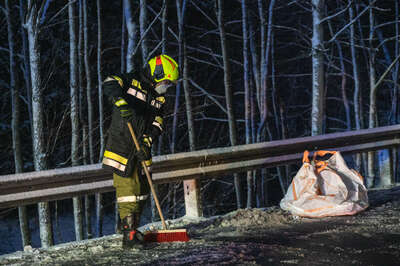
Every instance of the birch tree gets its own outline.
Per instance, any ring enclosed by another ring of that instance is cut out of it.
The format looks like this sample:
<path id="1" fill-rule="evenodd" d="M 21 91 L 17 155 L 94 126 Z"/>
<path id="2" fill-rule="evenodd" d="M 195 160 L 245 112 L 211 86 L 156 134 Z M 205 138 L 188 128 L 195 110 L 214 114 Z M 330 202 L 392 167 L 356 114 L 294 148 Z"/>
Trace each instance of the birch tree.
<path id="1" fill-rule="evenodd" d="M 25 23 L 25 26 L 28 32 L 29 53 L 30 63 L 30 68 L 32 87 L 32 114 L 33 130 L 32 134 L 33 144 L 33 149 L 34 167 L 36 171 L 44 170 L 47 169 L 47 156 L 45 146 L 45 137 L 43 115 L 43 87 L 40 69 L 40 51 L 39 47 L 40 19 L 43 13 L 43 9 L 46 1 L 43 1 L 41 6 L 38 6 L 37 1 L 32 0 L 28 0 L 28 10 Z M 42 247 L 46 248 L 53 245 L 53 240 L 49 203 L 47 202 L 42 202 L 38 204 L 40 231 L 40 236 Z"/>
<path id="2" fill-rule="evenodd" d="M 245 111 L 245 134 L 246 144 L 252 143 L 251 126 L 251 94 L 249 80 L 249 57 L 248 48 L 249 44 L 248 43 L 249 37 L 247 19 L 247 5 L 246 0 L 241 0 L 242 16 L 242 24 L 243 46 L 243 83 L 245 95 L 244 101 Z M 251 187 L 253 178 L 253 171 L 247 171 L 246 176 L 248 188 Z M 252 192 L 248 190 L 248 194 Z"/>
<path id="3" fill-rule="evenodd" d="M 99 123 L 100 135 L 99 133 L 100 141 L 100 151 L 99 160 L 101 160 L 104 149 L 103 123 L 103 99 L 102 86 L 101 63 L 101 44 L 102 40 L 101 29 L 101 11 L 100 0 L 97 0 L 97 21 L 98 29 L 97 27 L 98 32 L 97 47 L 97 65 L 98 87 L 98 92 L 99 114 Z M 103 212 L 102 197 L 101 193 L 96 193 L 95 197 L 96 205 L 96 216 L 97 220 L 98 236 L 102 236 L 103 232 Z"/>
<path id="4" fill-rule="evenodd" d="M 374 25 L 374 15 L 372 6 L 373 4 L 371 0 L 369 2 L 371 6 L 369 10 L 369 60 L 368 64 L 369 68 L 370 94 L 369 101 L 369 128 L 373 128 L 377 126 L 376 99 L 376 95 L 377 87 L 375 86 L 376 80 L 375 60 L 374 41 L 374 34 L 375 30 Z M 368 188 L 372 187 L 374 185 L 375 177 L 375 152 L 370 151 L 372 152 L 368 152 L 368 174 L 366 180 L 366 184 Z"/>
<path id="5" fill-rule="evenodd" d="M 19 0 L 19 16 L 21 25 L 20 36 L 22 42 L 21 53 L 23 57 L 21 69 L 23 70 L 26 95 L 27 99 L 31 99 L 31 86 L 30 77 L 29 56 L 27 35 L 27 31 L 23 30 L 25 21 L 25 9 L 26 5 L 23 0 Z M 32 128 L 32 102 L 28 100 L 27 105 L 28 109 L 29 121 L 31 131 L 33 131 Z"/>
<path id="6" fill-rule="evenodd" d="M 357 58 L 357 53 L 355 47 L 356 46 L 355 41 L 355 27 L 353 22 L 350 26 L 350 30 L 349 34 L 351 55 L 352 68 L 354 84 L 353 101 L 354 116 L 355 122 L 355 126 L 356 130 L 361 130 L 360 97 L 360 83 L 359 70 Z M 357 170 L 360 170 L 361 166 L 361 155 L 357 153 L 356 158 L 356 162 Z M 349 10 L 349 20 L 352 21 L 354 17 L 354 12 L 353 5 L 350 5 Z"/>
<path id="7" fill-rule="evenodd" d="M 162 15 L 162 52 L 163 54 L 167 53 L 167 26 L 168 18 L 167 20 L 168 10 L 168 0 L 163 0 L 163 4 L 164 8 Z"/>
<path id="8" fill-rule="evenodd" d="M 260 72 L 260 90 L 258 94 L 258 99 L 260 111 L 260 122 L 258 126 L 257 133 L 257 142 L 266 140 L 264 131 L 267 131 L 269 135 L 269 139 L 272 140 L 272 136 L 269 129 L 267 117 L 269 112 L 268 97 L 269 92 L 267 82 L 267 76 L 269 72 L 270 57 L 270 53 L 272 45 L 272 41 L 273 29 L 272 25 L 273 17 L 273 11 L 275 3 L 275 0 L 271 0 L 269 4 L 268 13 L 268 19 L 266 40 L 265 45 L 261 44 L 261 49 Z M 267 169 L 263 168 L 265 169 L 261 169 L 261 182 L 260 187 L 262 198 L 263 203 L 268 200 L 264 192 L 267 191 L 267 187 L 268 182 L 265 181 L 267 177 Z M 264 9 L 261 1 L 258 1 L 259 11 L 259 16 L 264 16 Z M 261 28 L 265 28 L 265 19 L 260 18 L 260 23 L 263 23 Z M 265 34 L 261 33 L 261 41 L 264 42 Z M 282 179 L 279 168 L 278 170 L 279 182 Z M 255 179 L 254 182 L 254 190 L 257 190 L 257 184 Z M 251 207 L 251 203 L 248 195 L 248 207 Z M 260 204 L 259 196 L 256 197 L 258 204 Z"/>
<path id="9" fill-rule="evenodd" d="M 148 59 L 149 52 L 148 43 L 148 39 L 146 35 L 145 35 L 148 24 L 147 11 L 147 0 L 140 0 L 140 12 L 139 16 L 140 32 L 140 36 L 142 40 L 141 44 L 142 58 L 142 66 L 146 64 Z"/>
<path id="10" fill-rule="evenodd" d="M 324 102 L 325 89 L 324 78 L 324 62 L 323 53 L 324 49 L 323 40 L 323 26 L 321 22 L 323 16 L 324 4 L 324 0 L 312 0 L 313 31 L 312 44 L 312 100 L 311 123 L 311 135 L 313 136 L 318 135 L 323 133 Z"/>
<path id="11" fill-rule="evenodd" d="M 187 56 L 185 29 L 185 13 L 187 1 L 185 0 L 177 0 L 176 3 L 177 9 L 179 40 L 178 38 L 179 48 L 179 56 L 178 60 L 180 68 L 180 72 L 184 76 L 177 86 L 181 86 L 182 82 L 185 98 L 185 102 L 187 123 L 190 151 L 194 151 L 196 148 L 196 144 L 195 137 L 196 135 L 192 110 L 193 108 L 191 90 L 189 84 L 189 66 Z M 198 217 L 202 216 L 200 194 L 200 189 L 199 182 L 195 179 L 191 180 L 186 180 L 183 182 L 185 199 L 186 214 L 187 216 Z"/>
<path id="12" fill-rule="evenodd" d="M 78 82 L 77 69 L 78 65 L 77 50 L 76 33 L 75 10 L 76 8 L 75 1 L 70 0 L 68 7 L 68 12 L 70 47 L 70 101 L 71 137 L 71 156 L 72 166 L 77 166 L 80 164 L 79 155 L 79 110 L 78 87 Z M 83 227 L 82 206 L 82 202 L 80 197 L 73 197 L 73 209 L 74 213 L 75 233 L 76 240 L 79 241 L 83 239 Z"/>
<path id="13" fill-rule="evenodd" d="M 88 136 L 87 129 L 86 117 L 83 106 L 86 106 L 85 100 L 86 100 L 85 96 L 86 88 L 84 85 L 84 69 L 83 60 L 84 56 L 83 49 L 83 44 L 84 40 L 83 35 L 84 26 L 83 19 L 83 0 L 79 0 L 79 22 L 78 55 L 78 69 L 79 91 L 79 116 L 81 125 L 82 135 L 82 152 L 83 164 L 88 164 L 88 149 L 87 140 Z M 86 236 L 88 239 L 92 238 L 92 231 L 90 197 L 89 195 L 84 195 L 84 206 L 85 228 Z"/>
<path id="14" fill-rule="evenodd" d="M 12 142 L 14 159 L 15 173 L 19 173 L 23 172 L 22 146 L 20 134 L 20 102 L 19 98 L 20 96 L 21 82 L 19 82 L 18 74 L 16 64 L 16 57 L 15 40 L 14 36 L 15 30 L 14 23 L 12 19 L 13 15 L 10 8 L 9 1 L 5 0 L 5 9 L 7 24 L 8 37 L 9 55 L 10 77 L 11 102 L 12 114 L 11 122 L 12 138 Z M 24 247 L 31 244 L 31 240 L 29 226 L 29 221 L 26 206 L 20 206 L 18 209 L 20 229 L 22 238 L 22 246 Z"/>
<path id="15" fill-rule="evenodd" d="M 138 32 L 137 27 L 138 27 L 136 22 L 134 18 L 133 8 L 132 5 L 132 1 L 127 0 L 123 0 L 123 7 L 126 26 L 128 36 L 128 40 L 126 56 L 126 70 L 127 72 L 131 72 L 135 67 L 134 62 L 134 54 L 135 47 L 137 44 L 137 36 Z"/>
<path id="16" fill-rule="evenodd" d="M 84 63 L 85 67 L 86 85 L 87 113 L 88 111 L 88 131 L 89 147 L 89 151 L 90 163 L 93 164 L 94 162 L 94 154 L 93 131 L 93 109 L 92 90 L 93 90 L 92 86 L 92 82 L 90 66 L 89 55 L 89 38 L 88 33 L 87 4 L 87 0 L 83 0 L 82 5 L 83 3 L 83 19 L 84 47 Z"/>

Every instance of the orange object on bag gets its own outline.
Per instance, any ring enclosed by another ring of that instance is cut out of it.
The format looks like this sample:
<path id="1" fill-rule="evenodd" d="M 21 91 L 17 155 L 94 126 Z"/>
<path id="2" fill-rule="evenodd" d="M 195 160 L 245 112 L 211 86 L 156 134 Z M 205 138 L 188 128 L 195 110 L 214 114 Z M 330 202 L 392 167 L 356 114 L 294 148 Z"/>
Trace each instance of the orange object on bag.
<path id="1" fill-rule="evenodd" d="M 367 189 L 363 183 L 363 179 L 361 175 L 353 169 L 349 169 L 339 151 L 316 151 L 313 155 L 312 161 L 309 160 L 309 152 L 305 151 L 303 157 L 303 164 L 292 181 L 285 196 L 280 203 L 281 208 L 290 212 L 294 215 L 315 218 L 329 216 L 352 215 L 364 210 L 369 206 L 368 201 Z"/>

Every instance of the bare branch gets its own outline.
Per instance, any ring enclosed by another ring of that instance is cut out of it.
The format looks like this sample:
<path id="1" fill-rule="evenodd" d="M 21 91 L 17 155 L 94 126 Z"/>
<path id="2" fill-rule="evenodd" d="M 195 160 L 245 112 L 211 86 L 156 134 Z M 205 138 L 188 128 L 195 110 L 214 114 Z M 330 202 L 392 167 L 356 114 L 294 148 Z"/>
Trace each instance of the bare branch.
<path id="1" fill-rule="evenodd" d="M 212 20 L 199 6 L 196 6 L 198 5 L 194 2 L 196 1 L 191 1 L 191 4 L 203 14 L 214 26 L 217 26 L 217 23 Z"/>
<path id="2" fill-rule="evenodd" d="M 400 59 L 400 55 L 397 56 L 397 57 L 385 71 L 377 82 L 372 90 L 375 90 L 382 82 L 386 76 L 399 60 Z"/>
<path id="3" fill-rule="evenodd" d="M 339 35 L 354 23 L 367 11 L 370 9 L 377 0 L 375 0 L 371 2 L 364 10 L 360 12 L 358 16 L 357 16 L 351 21 L 335 34 L 328 42 L 329 43 L 334 41 L 338 36 Z"/>
<path id="4" fill-rule="evenodd" d="M 349 8 L 353 2 L 354 1 L 349 1 L 348 5 L 345 8 L 338 12 L 330 16 L 328 16 L 321 20 L 320 23 L 322 23 L 328 20 L 333 19 L 333 18 L 346 12 Z"/>
<path id="5" fill-rule="evenodd" d="M 219 103 L 217 99 L 215 98 L 209 93 L 204 89 L 201 87 L 191 79 L 188 80 L 198 89 L 207 95 L 207 97 L 211 100 L 226 114 L 227 112 L 226 108 L 220 103 Z"/>
<path id="6" fill-rule="evenodd" d="M 147 28 L 141 37 L 136 46 L 132 54 L 135 55 L 142 42 L 149 31 L 158 18 L 162 15 L 164 8 L 165 10 L 165 5 L 163 4 L 160 11 L 153 20 Z M 147 60 L 144 61 L 147 63 Z"/>
<path id="7" fill-rule="evenodd" d="M 173 35 L 176 40 L 178 40 L 179 39 L 177 34 L 169 27 L 168 26 L 168 31 Z M 155 15 L 157 15 L 157 12 L 150 6 L 148 6 L 148 9 Z M 158 18 L 161 22 L 162 18 L 161 18 L 158 16 L 159 17 L 155 17 Z"/>

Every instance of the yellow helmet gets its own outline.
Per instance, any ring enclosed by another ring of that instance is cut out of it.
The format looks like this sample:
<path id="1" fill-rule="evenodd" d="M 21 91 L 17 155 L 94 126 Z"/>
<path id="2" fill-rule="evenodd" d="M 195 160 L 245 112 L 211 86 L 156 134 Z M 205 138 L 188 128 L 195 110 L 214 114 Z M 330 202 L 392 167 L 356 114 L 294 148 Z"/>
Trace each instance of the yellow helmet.
<path id="1" fill-rule="evenodd" d="M 150 68 L 150 74 L 154 81 L 159 82 L 163 81 L 164 80 L 168 80 L 174 83 L 176 83 L 179 76 L 178 64 L 177 64 L 175 60 L 168 56 L 163 54 L 161 54 L 149 60 L 148 64 Z"/>

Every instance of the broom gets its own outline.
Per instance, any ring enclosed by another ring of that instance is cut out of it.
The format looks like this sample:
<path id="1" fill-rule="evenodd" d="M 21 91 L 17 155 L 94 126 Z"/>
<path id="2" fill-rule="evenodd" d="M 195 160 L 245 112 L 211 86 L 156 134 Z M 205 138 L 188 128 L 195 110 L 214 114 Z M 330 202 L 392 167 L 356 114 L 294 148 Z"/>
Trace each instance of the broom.
<path id="1" fill-rule="evenodd" d="M 184 242 L 189 241 L 189 237 L 187 233 L 186 229 L 182 229 L 168 230 L 166 224 L 164 217 L 162 213 L 158 198 L 154 189 L 153 183 L 150 174 L 146 165 L 143 160 L 141 163 L 143 169 L 145 173 L 158 211 L 162 224 L 163 230 L 150 231 L 144 232 L 144 241 L 147 242 L 177 242 L 175 241 Z M 132 126 L 130 122 L 127 122 L 128 127 L 137 150 L 140 151 L 140 146 L 138 142 Z"/>

